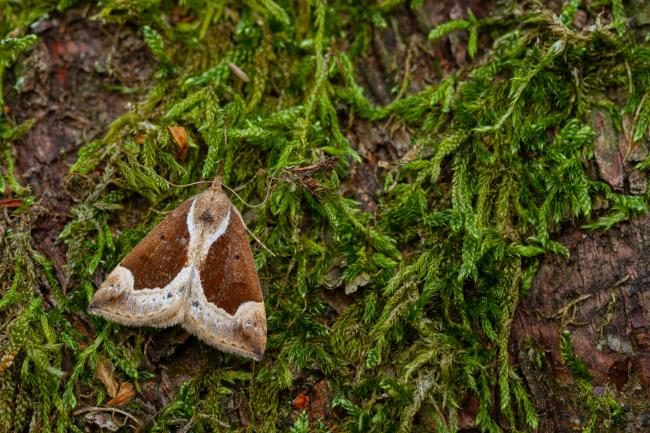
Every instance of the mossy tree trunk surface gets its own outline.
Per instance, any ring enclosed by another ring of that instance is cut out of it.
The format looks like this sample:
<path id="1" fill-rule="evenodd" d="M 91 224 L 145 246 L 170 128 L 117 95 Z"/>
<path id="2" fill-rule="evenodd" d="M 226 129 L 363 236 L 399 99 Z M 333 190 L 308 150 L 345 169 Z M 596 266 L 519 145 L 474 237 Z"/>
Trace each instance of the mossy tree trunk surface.
<path id="1" fill-rule="evenodd" d="M 646 253 L 649 246 L 649 218 L 638 218 L 605 232 L 591 233 L 575 228 L 566 228 L 557 240 L 569 248 L 570 258 L 553 257 L 544 261 L 528 296 L 524 298 L 518 308 L 513 326 L 513 355 L 517 360 L 538 408 L 542 409 L 546 431 L 567 430 L 583 421 L 580 414 L 591 398 L 602 394 L 607 387 L 614 390 L 623 407 L 621 423 L 627 431 L 642 431 L 648 428 L 648 385 L 650 378 L 650 358 L 648 354 L 648 305 Z M 573 352 L 586 365 L 585 376 L 594 387 L 580 392 L 581 384 L 572 380 L 570 368 L 561 356 L 562 346 L 572 342 Z M 533 368 L 541 359 L 536 359 L 535 348 L 544 350 L 542 370 Z"/>
<path id="2" fill-rule="evenodd" d="M 0 126 L 0 248 L 0 432 L 53 431 L 168 431 L 416 432 L 437 431 L 641 432 L 650 430 L 650 296 L 647 252 L 650 248 L 650 219 L 647 215 L 648 126 L 650 122 L 650 50 L 646 35 L 650 12 L 642 1 L 567 1 L 540 5 L 473 1 L 295 2 L 123 2 L 107 0 L 100 5 L 71 1 L 0 5 L 4 113 Z M 124 328 L 87 314 L 88 300 L 110 270 L 165 214 L 204 187 L 175 187 L 214 176 L 219 160 L 224 162 L 224 181 L 256 208 L 232 198 L 249 226 L 276 255 L 252 243 L 270 323 L 266 357 L 258 363 L 220 353 L 179 329 Z M 171 135 L 168 126 L 182 127 L 188 135 L 187 143 Z"/>

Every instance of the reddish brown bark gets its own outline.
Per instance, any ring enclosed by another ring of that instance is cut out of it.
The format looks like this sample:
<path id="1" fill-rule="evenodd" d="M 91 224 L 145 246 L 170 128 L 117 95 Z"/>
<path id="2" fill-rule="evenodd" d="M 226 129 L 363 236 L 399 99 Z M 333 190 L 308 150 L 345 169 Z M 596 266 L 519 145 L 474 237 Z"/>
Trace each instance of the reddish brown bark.
<path id="1" fill-rule="evenodd" d="M 522 298 L 516 313 L 512 330 L 512 346 L 543 422 L 540 432 L 571 431 L 581 426 L 587 415 L 570 371 L 564 364 L 560 352 L 560 333 L 564 328 L 572 333 L 574 353 L 586 363 L 593 377 L 593 394 L 598 395 L 607 389 L 631 411 L 623 411 L 618 427 L 622 431 L 646 431 L 640 428 L 650 420 L 650 303 L 650 273 L 647 254 L 650 249 L 650 217 L 646 216 L 619 225 L 607 231 L 590 232 L 576 228 L 569 228 L 557 239 L 571 251 L 570 257 L 546 256 L 528 295 Z M 541 348 L 543 363 L 541 369 L 535 366 L 531 355 L 534 348 Z"/>

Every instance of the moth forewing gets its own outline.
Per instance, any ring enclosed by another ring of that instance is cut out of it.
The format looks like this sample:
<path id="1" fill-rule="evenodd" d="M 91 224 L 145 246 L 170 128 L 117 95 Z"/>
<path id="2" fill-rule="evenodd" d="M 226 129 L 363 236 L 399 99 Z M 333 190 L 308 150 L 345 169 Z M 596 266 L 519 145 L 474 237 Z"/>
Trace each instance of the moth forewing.
<path id="1" fill-rule="evenodd" d="M 250 247 L 241 216 L 221 189 L 220 182 L 215 181 L 212 187 L 184 203 L 161 222 L 133 249 L 111 273 L 94 296 L 89 307 L 90 312 L 124 325 L 167 327 L 179 323 L 186 329 L 207 343 L 224 351 L 259 360 L 263 356 L 266 340 L 266 320 L 262 294 Z"/>

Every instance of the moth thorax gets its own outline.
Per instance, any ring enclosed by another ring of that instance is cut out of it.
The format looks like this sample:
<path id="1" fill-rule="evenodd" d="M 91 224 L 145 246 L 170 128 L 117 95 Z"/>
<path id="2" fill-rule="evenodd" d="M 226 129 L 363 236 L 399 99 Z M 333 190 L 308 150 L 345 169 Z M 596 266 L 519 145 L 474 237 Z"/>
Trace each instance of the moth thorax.
<path id="1" fill-rule="evenodd" d="M 215 219 L 213 214 L 210 210 L 206 209 L 202 211 L 199 217 L 200 220 L 205 222 L 210 223 L 214 222 Z"/>

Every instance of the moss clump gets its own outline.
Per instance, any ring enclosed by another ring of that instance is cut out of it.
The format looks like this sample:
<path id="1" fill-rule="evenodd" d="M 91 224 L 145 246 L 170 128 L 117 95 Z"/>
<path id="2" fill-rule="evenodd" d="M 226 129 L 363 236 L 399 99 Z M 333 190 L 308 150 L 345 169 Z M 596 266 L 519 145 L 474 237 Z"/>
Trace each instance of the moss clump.
<path id="1" fill-rule="evenodd" d="M 15 398 L 38 407 L 34 410 L 4 411 L 3 425 L 25 429 L 32 414 L 47 431 L 52 418 L 59 430 L 76 428 L 70 419 L 80 384 L 92 384 L 101 401 L 101 385 L 92 375 L 100 355 L 113 361 L 121 378 L 136 381 L 150 376 L 140 348 L 132 351 L 120 347 L 115 325 L 90 317 L 97 335 L 84 347 L 63 315 L 82 315 L 94 289 L 96 272 L 110 270 L 161 217 L 158 212 L 145 213 L 138 228 L 113 232 L 118 217 L 146 206 L 168 211 L 198 190 L 172 186 L 214 176 L 219 160 L 224 162 L 224 183 L 239 187 L 244 201 L 262 204 L 245 212 L 251 228 L 276 255 L 259 248 L 254 254 L 264 286 L 269 323 L 268 355 L 264 362 L 200 375 L 184 384 L 174 401 L 154 418 L 151 430 L 166 431 L 190 423 L 192 430 L 325 431 L 339 423 L 339 431 L 457 431 L 459 411 L 470 397 L 479 401 L 475 424 L 483 431 L 498 432 L 504 427 L 534 430 L 539 420 L 507 352 L 510 327 L 519 298 L 529 288 L 540 254 L 567 253 L 550 235 L 565 222 L 592 221 L 592 227 L 607 227 L 646 209 L 646 196 L 621 196 L 593 176 L 593 136 L 590 114 L 595 107 L 609 111 L 618 126 L 623 115 L 634 114 L 634 138 L 643 139 L 647 131 L 650 51 L 628 31 L 622 2 L 570 2 L 562 11 L 499 9 L 492 18 L 453 21 L 431 30 L 432 39 L 453 31 L 469 31 L 468 53 L 478 62 L 381 108 L 368 101 L 352 66 L 362 60 L 372 32 L 386 25 L 386 17 L 402 6 L 400 1 L 352 5 L 346 2 L 250 2 L 240 5 L 194 0 L 176 4 L 141 1 L 102 1 L 99 20 L 136 23 L 161 66 L 149 95 L 113 123 L 103 138 L 84 145 L 69 173 L 80 198 L 60 239 L 68 246 L 68 264 L 76 287 L 45 313 L 38 286 L 56 288 L 46 261 L 31 249 L 22 230 L 22 244 L 5 253 L 3 281 L 14 281 L 3 289 L 3 327 L 2 353 L 20 361 L 4 369 L 0 400 L 7 408 Z M 410 131 L 412 156 L 389 166 L 377 212 L 372 216 L 338 191 L 353 169 L 364 163 L 346 136 L 340 119 L 380 122 L 389 118 Z M 323 378 L 330 384 L 339 421 L 315 422 L 285 404 L 295 392 Z M 218 403 L 234 392 L 246 392 L 251 411 L 249 427 L 229 423 Z M 341 291 L 345 285 L 362 286 L 339 314 L 326 300 L 331 290 Z M 167 126 L 182 126 L 190 133 L 187 154 L 182 159 Z M 579 7 L 599 20 L 580 30 L 572 24 Z M 74 363 L 63 384 L 60 360 L 62 343 Z M 609 210 L 593 219 L 594 199 L 609 202 Z M 5 29 L 27 25 L 24 16 Z M 316 167 L 297 177 L 295 167 Z M 606 97 L 614 90 L 623 105 Z M 23 272 L 38 268 L 45 278 Z M 5 119 L 4 131 L 14 131 Z"/>

